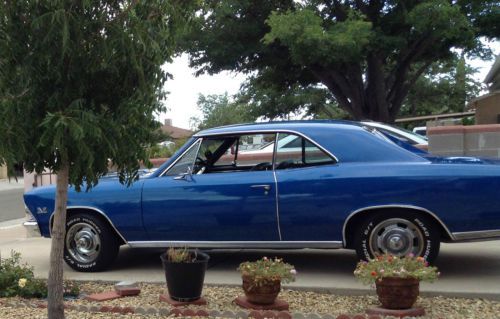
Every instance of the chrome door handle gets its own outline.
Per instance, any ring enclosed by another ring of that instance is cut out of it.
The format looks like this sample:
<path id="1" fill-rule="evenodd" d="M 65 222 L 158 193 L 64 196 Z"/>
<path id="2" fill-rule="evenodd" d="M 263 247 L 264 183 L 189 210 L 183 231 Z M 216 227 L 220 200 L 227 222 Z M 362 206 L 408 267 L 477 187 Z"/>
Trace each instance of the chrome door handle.
<path id="1" fill-rule="evenodd" d="M 271 187 L 270 185 L 252 185 L 251 188 L 262 188 L 266 191 L 268 191 L 272 188 Z"/>
<path id="2" fill-rule="evenodd" d="M 263 188 L 264 190 L 264 194 L 267 195 L 269 194 L 269 189 L 270 191 L 271 187 L 272 186 L 264 184 L 262 185 L 253 185 L 250 187 L 255 189 L 258 188 Z"/>

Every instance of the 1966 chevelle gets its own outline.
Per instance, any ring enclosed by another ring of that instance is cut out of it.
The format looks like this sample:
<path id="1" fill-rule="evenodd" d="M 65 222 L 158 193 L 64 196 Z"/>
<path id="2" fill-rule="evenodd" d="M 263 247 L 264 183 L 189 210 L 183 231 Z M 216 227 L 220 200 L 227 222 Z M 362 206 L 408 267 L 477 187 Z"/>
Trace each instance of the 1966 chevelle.
<path id="1" fill-rule="evenodd" d="M 186 246 L 212 248 L 354 248 L 361 259 L 385 252 L 397 255 L 416 254 L 432 261 L 437 257 L 441 241 L 451 242 L 500 238 L 500 166 L 493 161 L 470 158 L 437 158 L 394 142 L 375 130 L 354 122 L 330 121 L 310 122 L 282 122 L 229 126 L 202 131 L 193 136 L 172 158 L 152 174 L 144 176 L 129 189 L 113 178 L 103 178 L 97 187 L 88 192 L 69 191 L 65 260 L 72 268 L 82 271 L 104 270 L 115 259 L 120 245 L 126 244 L 132 247 Z M 53 186 L 34 189 L 24 195 L 27 209 L 35 219 L 25 225 L 49 238 L 55 194 Z"/>

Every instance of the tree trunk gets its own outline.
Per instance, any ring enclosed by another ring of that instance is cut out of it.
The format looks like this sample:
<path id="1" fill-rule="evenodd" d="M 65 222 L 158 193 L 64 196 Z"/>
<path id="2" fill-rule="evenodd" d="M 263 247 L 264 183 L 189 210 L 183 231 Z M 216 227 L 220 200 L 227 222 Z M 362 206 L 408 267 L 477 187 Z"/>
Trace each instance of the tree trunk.
<path id="1" fill-rule="evenodd" d="M 55 204 L 55 210 L 53 222 L 51 246 L 50 259 L 50 266 L 48 280 L 48 319 L 64 319 L 63 284 L 63 265 L 64 241 L 66 230 L 66 218 L 67 196 L 69 180 L 69 165 L 67 159 L 63 158 L 60 169 L 57 173 L 57 180 Z"/>

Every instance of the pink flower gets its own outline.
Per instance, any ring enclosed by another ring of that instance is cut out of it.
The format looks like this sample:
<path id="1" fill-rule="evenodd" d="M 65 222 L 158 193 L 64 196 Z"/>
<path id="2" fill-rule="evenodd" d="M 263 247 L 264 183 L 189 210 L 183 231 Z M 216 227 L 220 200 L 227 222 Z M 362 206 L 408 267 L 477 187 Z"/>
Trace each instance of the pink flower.
<path id="1" fill-rule="evenodd" d="M 416 256 L 412 253 L 411 253 L 407 255 L 409 256 L 408 257 L 412 258 Z"/>
<path id="2" fill-rule="evenodd" d="M 298 272 L 294 269 L 291 269 L 290 272 L 292 275 L 296 275 L 297 273 Z"/>

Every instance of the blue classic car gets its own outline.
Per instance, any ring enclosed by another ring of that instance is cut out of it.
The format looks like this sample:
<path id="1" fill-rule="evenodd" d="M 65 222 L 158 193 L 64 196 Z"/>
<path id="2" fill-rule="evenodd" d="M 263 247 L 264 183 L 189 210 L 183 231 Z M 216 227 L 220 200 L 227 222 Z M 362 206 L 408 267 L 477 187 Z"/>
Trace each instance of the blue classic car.
<path id="1" fill-rule="evenodd" d="M 119 246 L 144 247 L 186 246 L 208 248 L 345 248 L 356 250 L 359 257 L 365 259 L 381 253 L 400 255 L 412 254 L 422 256 L 431 261 L 437 257 L 440 243 L 500 238 L 500 167 L 495 162 L 473 158 L 439 158 L 393 141 L 376 130 L 355 122 L 333 121 L 304 121 L 249 124 L 214 128 L 197 133 L 167 162 L 152 174 L 144 176 L 127 189 L 114 178 L 105 178 L 90 192 L 69 191 L 65 259 L 69 266 L 80 271 L 95 271 L 105 269 L 116 257 Z M 46 237 L 50 237 L 55 191 L 53 187 L 41 187 L 24 194 L 27 211 L 36 219 L 25 224 Z"/>

